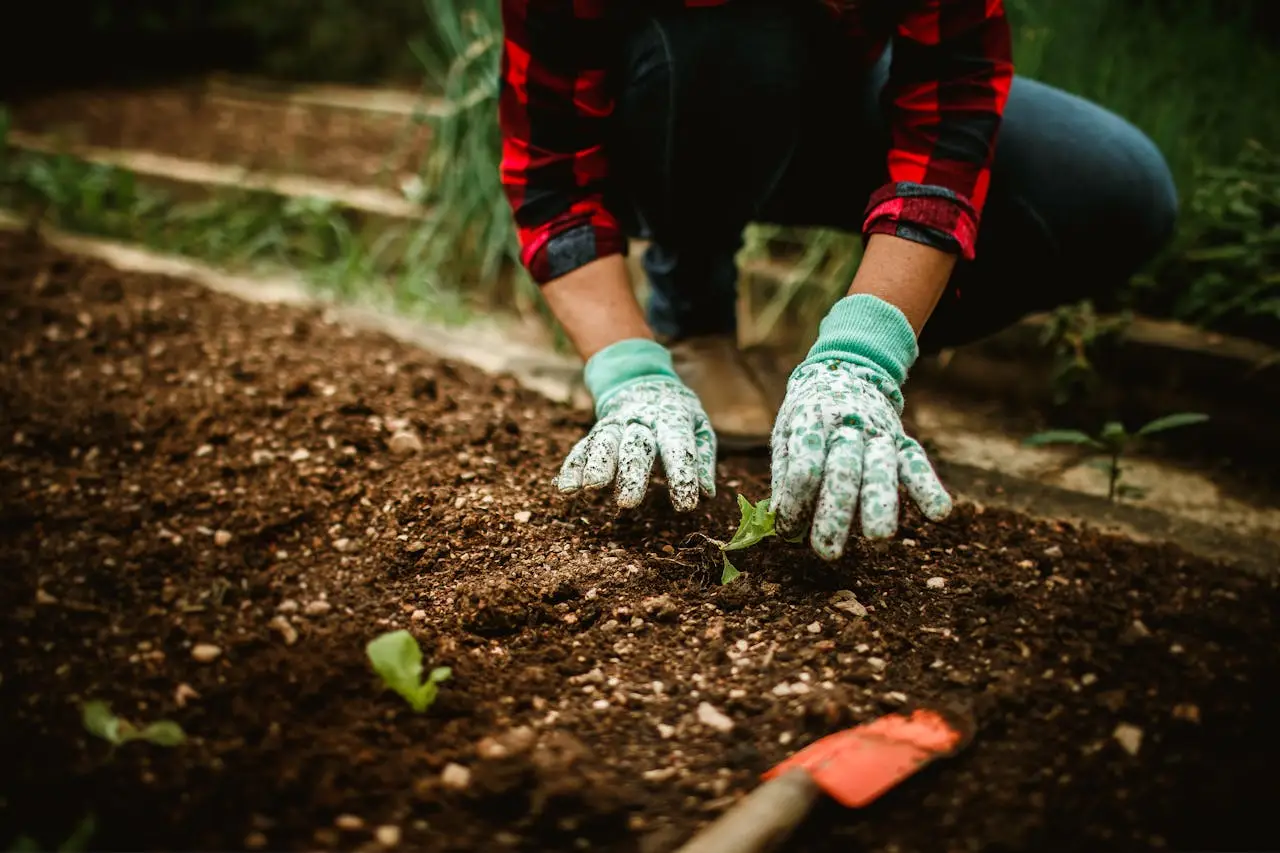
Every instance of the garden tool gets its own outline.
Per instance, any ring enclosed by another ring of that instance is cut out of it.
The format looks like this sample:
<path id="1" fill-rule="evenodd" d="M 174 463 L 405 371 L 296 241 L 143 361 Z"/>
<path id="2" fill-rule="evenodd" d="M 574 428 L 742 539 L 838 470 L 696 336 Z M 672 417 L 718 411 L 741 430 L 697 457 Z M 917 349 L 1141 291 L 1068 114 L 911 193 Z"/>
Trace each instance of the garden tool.
<path id="1" fill-rule="evenodd" d="M 954 755 L 969 741 L 967 731 L 935 710 L 919 709 L 908 715 L 896 713 L 820 739 L 777 765 L 763 775 L 764 783 L 679 849 L 675 853 L 764 853 L 778 848 L 810 810 L 823 792 L 848 809 L 864 807 L 933 760 Z"/>

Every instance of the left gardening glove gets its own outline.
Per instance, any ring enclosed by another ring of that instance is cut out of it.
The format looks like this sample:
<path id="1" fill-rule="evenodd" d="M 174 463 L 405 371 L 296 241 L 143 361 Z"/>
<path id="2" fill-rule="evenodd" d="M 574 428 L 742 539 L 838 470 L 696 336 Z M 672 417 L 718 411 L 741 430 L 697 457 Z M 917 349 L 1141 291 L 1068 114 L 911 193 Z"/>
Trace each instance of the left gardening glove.
<path id="1" fill-rule="evenodd" d="M 715 496 L 716 438 L 699 398 L 676 375 L 669 350 L 651 339 L 628 339 L 604 348 L 587 362 L 583 377 L 595 403 L 597 420 L 588 435 L 576 444 L 564 462 L 555 483 L 563 494 L 614 486 L 617 505 L 622 508 L 638 507 L 647 492 L 655 459 L 661 458 L 673 506 L 678 511 L 693 511 L 701 495 Z"/>
<path id="2" fill-rule="evenodd" d="M 825 560 L 841 557 L 858 514 L 864 538 L 889 538 L 898 528 L 898 489 L 900 482 L 927 517 L 936 521 L 947 517 L 953 505 L 920 444 L 904 433 L 900 418 L 904 403 L 900 387 L 919 353 L 914 332 L 902 311 L 869 293 L 843 297 L 823 319 L 817 340 L 805 361 L 793 372 L 772 436 L 772 505 L 777 532 L 792 539 L 809 531 L 812 548 Z"/>

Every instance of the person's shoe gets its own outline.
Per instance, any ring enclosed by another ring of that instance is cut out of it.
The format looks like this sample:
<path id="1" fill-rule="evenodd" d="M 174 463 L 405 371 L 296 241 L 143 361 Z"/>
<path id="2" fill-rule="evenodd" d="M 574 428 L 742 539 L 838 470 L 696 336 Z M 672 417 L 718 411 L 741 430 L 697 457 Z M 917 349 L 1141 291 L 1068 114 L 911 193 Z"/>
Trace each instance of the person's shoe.
<path id="1" fill-rule="evenodd" d="M 751 370 L 732 335 L 709 335 L 682 339 L 668 344 L 677 374 L 698 396 L 717 435 L 718 446 L 723 449 L 740 451 L 767 448 L 776 411 L 753 378 Z"/>

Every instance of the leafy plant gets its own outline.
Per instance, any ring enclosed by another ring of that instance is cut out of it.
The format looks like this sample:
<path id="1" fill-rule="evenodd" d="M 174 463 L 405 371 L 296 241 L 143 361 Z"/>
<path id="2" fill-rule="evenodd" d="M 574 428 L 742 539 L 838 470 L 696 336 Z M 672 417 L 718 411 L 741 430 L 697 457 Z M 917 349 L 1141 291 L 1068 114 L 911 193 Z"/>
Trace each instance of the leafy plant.
<path id="1" fill-rule="evenodd" d="M 383 634 L 368 643 L 366 650 L 370 662 L 386 686 L 398 693 L 408 702 L 415 712 L 421 713 L 427 710 L 437 697 L 439 684 L 452 676 L 450 667 L 437 667 L 431 670 L 425 681 L 422 680 L 423 668 L 423 654 L 417 641 L 408 631 L 398 630 Z"/>
<path id="2" fill-rule="evenodd" d="M 68 837 L 55 848 L 56 853 L 84 853 L 89 850 L 90 841 L 96 830 L 96 820 L 93 814 L 89 814 L 82 819 Z M 16 839 L 9 848 L 9 853 L 44 853 L 52 848 L 42 844 L 30 836 L 23 835 Z"/>
<path id="3" fill-rule="evenodd" d="M 1198 424 L 1208 420 L 1208 416 L 1200 413 L 1177 413 L 1155 419 L 1131 433 L 1120 422 L 1112 421 L 1105 424 L 1097 437 L 1078 430 L 1049 430 L 1028 437 L 1024 442 L 1027 446 L 1074 445 L 1105 455 L 1109 458 L 1099 460 L 1097 466 L 1108 473 L 1109 479 L 1108 499 L 1114 501 L 1119 497 L 1129 496 L 1141 497 L 1142 489 L 1124 484 L 1122 460 L 1136 445 L 1140 440 L 1157 433 Z"/>
<path id="4" fill-rule="evenodd" d="M 737 499 L 741 514 L 739 525 L 730 540 L 727 542 L 705 537 L 719 548 L 722 558 L 722 569 L 721 584 L 729 584 L 741 574 L 728 557 L 728 552 L 746 549 L 757 544 L 767 538 L 778 535 L 774 527 L 775 515 L 769 506 L 770 498 L 766 497 L 753 505 L 749 499 L 739 493 Z M 780 539 L 793 543 L 801 541 L 802 537 Z"/>
<path id="5" fill-rule="evenodd" d="M 1103 347 L 1114 344 L 1133 319 L 1127 313 L 1116 317 L 1102 317 L 1096 311 L 1091 301 L 1085 300 L 1077 304 L 1060 307 L 1052 313 L 1041 334 L 1041 344 L 1053 348 L 1054 358 L 1051 379 L 1054 403 L 1062 406 L 1072 400 L 1090 396 L 1098 390 L 1100 379 L 1094 360 L 1098 351 Z"/>
<path id="6" fill-rule="evenodd" d="M 174 747 L 182 744 L 186 738 L 184 731 L 177 723 L 167 720 L 156 721 L 139 728 L 130 722 L 115 715 L 111 710 L 109 704 L 100 700 L 91 700 L 82 705 L 82 719 L 84 727 L 89 733 L 118 746 L 134 741 L 145 741 L 162 747 Z"/>

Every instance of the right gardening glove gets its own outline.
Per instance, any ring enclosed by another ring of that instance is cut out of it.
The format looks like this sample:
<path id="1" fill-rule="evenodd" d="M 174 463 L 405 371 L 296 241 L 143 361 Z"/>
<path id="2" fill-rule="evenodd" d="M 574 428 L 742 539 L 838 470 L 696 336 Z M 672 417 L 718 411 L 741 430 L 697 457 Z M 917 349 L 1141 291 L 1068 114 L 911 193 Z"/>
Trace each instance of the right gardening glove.
<path id="1" fill-rule="evenodd" d="M 795 539 L 807 532 L 816 554 L 831 561 L 841 556 L 858 514 L 863 537 L 890 538 L 898 528 L 898 489 L 900 482 L 928 519 L 939 521 L 948 515 L 953 505 L 920 444 L 905 434 L 900 419 L 904 403 L 900 387 L 919 352 L 914 332 L 900 309 L 871 294 L 857 294 L 841 299 L 821 322 L 818 338 L 806 359 L 793 371 L 771 438 L 772 470 L 772 507 L 778 534 Z"/>
<path id="2" fill-rule="evenodd" d="M 614 485 L 617 506 L 632 509 L 641 503 L 647 491 L 655 459 L 661 458 L 674 508 L 682 512 L 696 509 L 700 493 L 711 498 L 715 493 L 716 438 L 699 399 L 676 375 L 669 350 L 651 339 L 628 339 L 604 348 L 585 364 L 584 381 L 594 400 L 597 420 L 588 435 L 576 444 L 567 457 L 555 482 L 560 491 L 567 494 Z"/>

